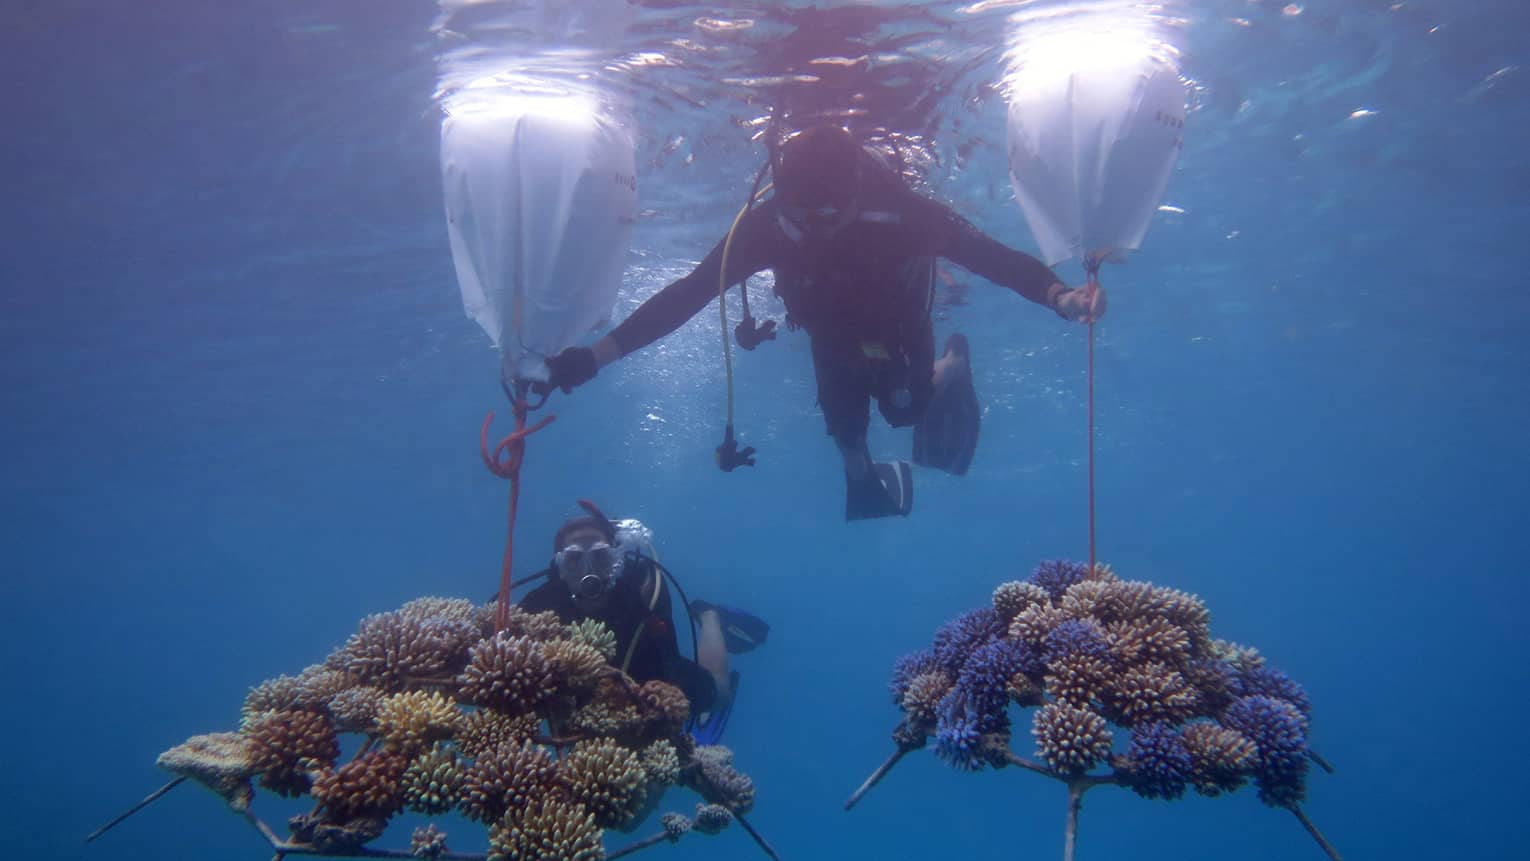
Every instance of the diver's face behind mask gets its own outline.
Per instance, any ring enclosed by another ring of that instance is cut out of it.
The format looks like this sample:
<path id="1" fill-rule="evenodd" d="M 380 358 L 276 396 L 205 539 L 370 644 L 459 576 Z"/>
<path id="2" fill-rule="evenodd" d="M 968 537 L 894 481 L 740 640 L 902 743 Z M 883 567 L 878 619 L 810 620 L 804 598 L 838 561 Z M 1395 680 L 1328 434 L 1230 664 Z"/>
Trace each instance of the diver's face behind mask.
<path id="1" fill-rule="evenodd" d="M 799 133 L 783 142 L 772 169 L 779 223 L 784 233 L 795 242 L 828 240 L 856 219 L 858 212 L 856 201 L 860 180 L 862 153 L 860 146 L 847 130 L 836 126 L 819 126 Z"/>
<path id="2" fill-rule="evenodd" d="M 587 602 L 598 600 L 606 595 L 615 583 L 618 558 L 614 549 L 603 540 L 590 543 L 574 543 L 555 553 L 555 562 L 560 577 L 574 598 Z"/>

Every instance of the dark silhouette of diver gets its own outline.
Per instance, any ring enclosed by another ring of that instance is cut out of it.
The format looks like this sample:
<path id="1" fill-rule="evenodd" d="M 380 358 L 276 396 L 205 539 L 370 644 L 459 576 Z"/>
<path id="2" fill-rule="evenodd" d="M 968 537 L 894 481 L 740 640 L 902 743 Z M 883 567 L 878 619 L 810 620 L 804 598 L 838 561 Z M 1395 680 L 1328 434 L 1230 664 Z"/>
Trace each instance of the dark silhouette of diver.
<path id="1" fill-rule="evenodd" d="M 840 126 L 822 125 L 800 132 L 781 143 L 772 160 L 774 195 L 748 210 L 731 234 L 725 282 L 730 287 L 765 269 L 775 270 L 775 290 L 786 306 L 788 326 L 809 333 L 820 402 L 828 430 L 844 458 L 847 520 L 909 513 L 913 501 L 909 464 L 873 462 L 866 447 L 870 400 L 874 397 L 884 418 L 894 427 L 915 426 L 914 462 L 962 475 L 969 467 L 976 445 L 981 414 L 972 385 L 970 354 L 965 337 L 952 334 L 937 361 L 931 319 L 935 257 L 945 258 L 1070 320 L 1092 322 L 1105 312 L 1105 293 L 1066 286 L 1043 262 L 992 239 L 947 206 L 911 190 L 899 174 Z M 591 347 L 571 347 L 547 359 L 550 377 L 541 389 L 567 392 L 595 377 L 598 369 L 672 332 L 718 297 L 725 239 L 689 274 L 665 287 Z M 756 340 L 774 338 L 773 320 L 755 332 Z M 753 464 L 746 449 L 742 463 Z"/>

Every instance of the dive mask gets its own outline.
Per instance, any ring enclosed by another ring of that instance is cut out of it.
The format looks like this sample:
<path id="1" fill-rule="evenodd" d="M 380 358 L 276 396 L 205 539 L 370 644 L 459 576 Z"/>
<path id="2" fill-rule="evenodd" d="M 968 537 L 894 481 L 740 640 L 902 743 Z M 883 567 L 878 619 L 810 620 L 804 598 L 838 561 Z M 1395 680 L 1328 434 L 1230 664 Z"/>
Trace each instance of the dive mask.
<path id="1" fill-rule="evenodd" d="M 856 208 L 853 200 L 844 206 L 828 205 L 813 207 L 781 203 L 778 208 L 779 223 L 785 233 L 795 242 L 808 237 L 826 239 L 834 235 L 856 218 Z"/>
<path id="2" fill-rule="evenodd" d="M 576 599 L 592 600 L 601 596 L 613 586 L 619 562 L 617 552 L 606 542 L 599 542 L 587 547 L 571 545 L 556 553 L 554 559 L 560 577 Z"/>

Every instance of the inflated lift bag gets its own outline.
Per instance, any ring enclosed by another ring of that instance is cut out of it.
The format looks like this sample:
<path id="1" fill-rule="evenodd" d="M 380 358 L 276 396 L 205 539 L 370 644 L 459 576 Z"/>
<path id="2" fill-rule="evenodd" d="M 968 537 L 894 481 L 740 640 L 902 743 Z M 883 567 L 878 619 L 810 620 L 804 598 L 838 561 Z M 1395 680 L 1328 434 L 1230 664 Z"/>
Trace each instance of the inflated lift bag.
<path id="1" fill-rule="evenodd" d="M 1009 79 L 1008 143 L 1011 181 L 1029 225 L 1049 266 L 1091 253 L 1116 263 L 1140 246 L 1180 152 L 1186 109 L 1186 87 L 1176 69 L 1159 57 L 1133 52 L 1083 51 L 1071 62 L 1035 62 L 1018 68 Z"/>
<path id="2" fill-rule="evenodd" d="M 546 378 L 542 358 L 573 344 L 610 317 L 621 279 L 637 207 L 633 137 L 629 128 L 591 108 L 587 101 L 556 96 L 528 95 L 453 106 L 442 125 L 441 157 L 450 242 L 465 310 L 501 349 L 506 376 L 524 379 Z"/>

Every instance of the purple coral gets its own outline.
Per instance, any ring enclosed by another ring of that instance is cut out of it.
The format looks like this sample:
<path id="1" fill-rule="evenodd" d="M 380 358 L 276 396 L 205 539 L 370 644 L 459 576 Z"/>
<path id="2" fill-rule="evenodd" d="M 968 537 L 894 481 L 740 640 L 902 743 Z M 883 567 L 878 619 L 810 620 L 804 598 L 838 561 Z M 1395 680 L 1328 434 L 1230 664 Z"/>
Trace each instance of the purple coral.
<path id="1" fill-rule="evenodd" d="M 1305 689 L 1282 671 L 1267 667 L 1260 667 L 1240 673 L 1229 682 L 1229 691 L 1236 697 L 1260 696 L 1283 700 L 1294 705 L 1304 718 L 1310 718 L 1311 705 Z"/>
<path id="2" fill-rule="evenodd" d="M 1090 621 L 1068 620 L 1060 623 L 1047 634 L 1044 643 L 1044 651 L 1046 659 L 1049 663 L 1067 656 L 1080 655 L 1109 662 L 1111 658 L 1110 648 L 1103 634 L 1097 625 Z"/>
<path id="3" fill-rule="evenodd" d="M 1030 649 L 1019 641 L 1000 639 L 988 643 L 976 649 L 963 666 L 952 689 L 940 702 L 936 730 L 937 754 L 959 768 L 976 769 L 983 765 L 979 744 L 982 735 L 1009 732 L 1009 719 L 1007 714 L 1009 681 L 1016 675 L 1040 671 L 1040 663 Z"/>
<path id="4" fill-rule="evenodd" d="M 1223 713 L 1221 724 L 1241 733 L 1254 743 L 1257 750 L 1254 776 L 1260 799 L 1268 805 L 1276 807 L 1294 807 L 1305 797 L 1305 777 L 1308 767 L 1304 719 L 1297 707 L 1286 700 L 1265 696 L 1247 696 L 1237 700 Z"/>
<path id="5" fill-rule="evenodd" d="M 975 650 L 1001 636 L 1004 631 L 1004 627 L 997 614 L 991 607 L 981 607 L 967 612 L 943 625 L 936 633 L 933 645 L 933 653 L 938 665 L 953 677 L 959 675 L 963 666 Z"/>
<path id="6" fill-rule="evenodd" d="M 895 663 L 889 688 L 894 704 L 901 704 L 904 696 L 910 684 L 915 677 L 941 667 L 933 652 L 927 648 L 902 656 Z"/>
<path id="7" fill-rule="evenodd" d="M 1066 560 L 1052 560 L 1039 563 L 1028 582 L 1046 590 L 1053 600 L 1059 600 L 1069 587 L 1084 580 L 1089 568 L 1085 565 Z"/>
<path id="8" fill-rule="evenodd" d="M 1167 723 L 1156 722 L 1133 730 L 1130 747 L 1122 769 L 1126 785 L 1142 797 L 1151 798 L 1177 799 L 1182 796 L 1193 770 L 1192 760 L 1180 733 Z"/>

